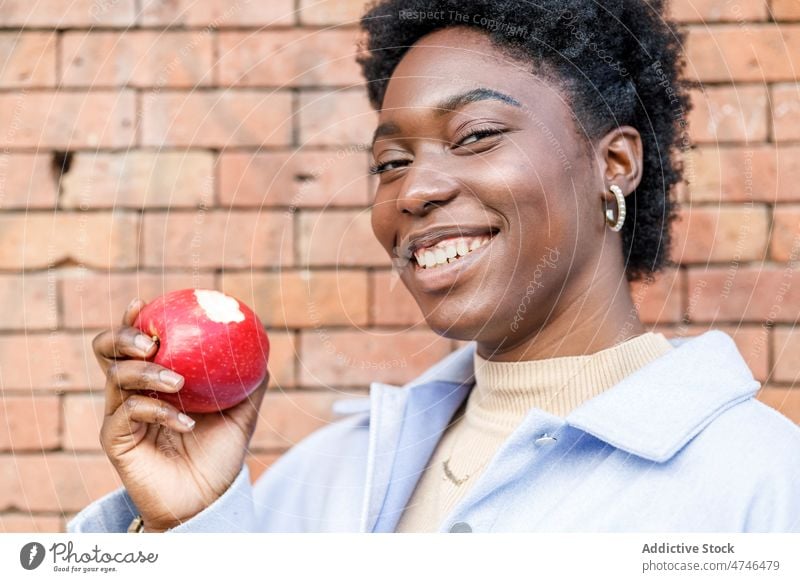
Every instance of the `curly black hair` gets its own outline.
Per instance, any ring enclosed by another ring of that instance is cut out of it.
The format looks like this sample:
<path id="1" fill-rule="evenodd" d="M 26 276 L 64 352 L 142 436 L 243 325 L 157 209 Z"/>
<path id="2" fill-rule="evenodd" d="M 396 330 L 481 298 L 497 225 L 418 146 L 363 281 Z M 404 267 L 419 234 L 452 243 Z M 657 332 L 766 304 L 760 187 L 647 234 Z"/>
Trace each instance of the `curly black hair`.
<path id="1" fill-rule="evenodd" d="M 450 26 L 467 26 L 486 32 L 494 46 L 509 56 L 531 65 L 531 70 L 556 82 L 568 99 L 586 140 L 598 139 L 616 126 L 629 125 L 638 129 L 643 141 L 643 174 L 638 188 L 626 197 L 628 219 L 621 230 L 628 281 L 639 280 L 657 272 L 669 263 L 670 224 L 678 212 L 671 193 L 682 178 L 683 168 L 679 153 L 689 146 L 685 120 L 690 108 L 688 93 L 691 84 L 680 77 L 685 64 L 681 49 L 686 33 L 664 17 L 664 0 L 401 0 L 379 0 L 371 3 L 359 21 L 363 34 L 357 59 L 367 83 L 368 96 L 373 109 L 380 110 L 390 76 L 407 50 L 424 35 Z"/>

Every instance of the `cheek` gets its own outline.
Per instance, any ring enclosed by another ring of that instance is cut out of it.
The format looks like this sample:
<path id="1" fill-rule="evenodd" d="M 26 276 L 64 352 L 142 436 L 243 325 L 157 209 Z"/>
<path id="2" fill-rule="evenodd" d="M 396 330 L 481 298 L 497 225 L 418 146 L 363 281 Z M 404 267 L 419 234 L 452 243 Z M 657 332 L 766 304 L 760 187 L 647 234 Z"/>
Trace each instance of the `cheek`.
<path id="1" fill-rule="evenodd" d="M 391 227 L 392 221 L 391 217 L 392 215 L 388 201 L 382 201 L 377 197 L 370 208 L 371 220 L 371 225 L 373 234 L 380 244 L 390 253 L 392 252 L 393 234 Z"/>

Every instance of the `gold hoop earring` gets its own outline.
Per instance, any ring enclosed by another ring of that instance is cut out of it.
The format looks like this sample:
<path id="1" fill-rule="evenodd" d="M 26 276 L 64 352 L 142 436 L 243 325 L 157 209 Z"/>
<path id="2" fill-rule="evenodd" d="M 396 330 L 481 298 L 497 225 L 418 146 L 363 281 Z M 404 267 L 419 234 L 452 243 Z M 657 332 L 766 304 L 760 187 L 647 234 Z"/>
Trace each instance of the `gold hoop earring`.
<path id="1" fill-rule="evenodd" d="M 605 220 L 612 231 L 617 232 L 621 230 L 625 220 L 626 214 L 626 209 L 624 196 L 620 187 L 613 183 L 608 189 L 615 195 L 617 206 L 617 217 L 615 221 L 613 212 L 610 208 L 605 210 Z"/>

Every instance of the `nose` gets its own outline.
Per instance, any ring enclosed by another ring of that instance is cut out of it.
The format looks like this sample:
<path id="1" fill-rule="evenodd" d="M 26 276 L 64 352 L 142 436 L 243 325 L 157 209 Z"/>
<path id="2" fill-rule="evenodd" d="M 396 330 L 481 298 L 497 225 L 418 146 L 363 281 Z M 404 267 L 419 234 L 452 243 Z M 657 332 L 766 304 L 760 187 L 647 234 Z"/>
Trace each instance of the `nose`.
<path id="1" fill-rule="evenodd" d="M 440 169 L 418 166 L 411 166 L 403 178 L 403 184 L 396 200 L 397 210 L 402 213 L 422 216 L 431 211 L 434 207 L 444 205 L 456 196 L 459 191 L 459 184 L 455 177 Z"/>

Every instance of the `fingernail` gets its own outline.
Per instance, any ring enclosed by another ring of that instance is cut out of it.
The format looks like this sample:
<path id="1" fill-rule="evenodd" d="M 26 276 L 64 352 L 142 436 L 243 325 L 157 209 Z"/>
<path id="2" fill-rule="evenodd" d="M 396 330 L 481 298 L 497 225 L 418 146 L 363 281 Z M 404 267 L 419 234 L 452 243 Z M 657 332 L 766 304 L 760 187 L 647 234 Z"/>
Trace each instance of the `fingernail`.
<path id="1" fill-rule="evenodd" d="M 154 345 L 153 341 L 150 337 L 140 334 L 135 337 L 134 342 L 135 346 L 143 352 L 149 352 Z"/>
<path id="2" fill-rule="evenodd" d="M 189 428 L 193 428 L 195 424 L 195 421 L 183 413 L 179 413 L 178 416 L 178 420 L 183 424 Z"/>
<path id="3" fill-rule="evenodd" d="M 139 300 L 138 298 L 134 298 L 128 305 L 126 308 L 126 311 L 130 311 Z"/>
<path id="4" fill-rule="evenodd" d="M 182 376 L 170 370 L 161 370 L 159 373 L 160 380 L 175 387 L 180 387 L 183 385 L 184 379 Z"/>

